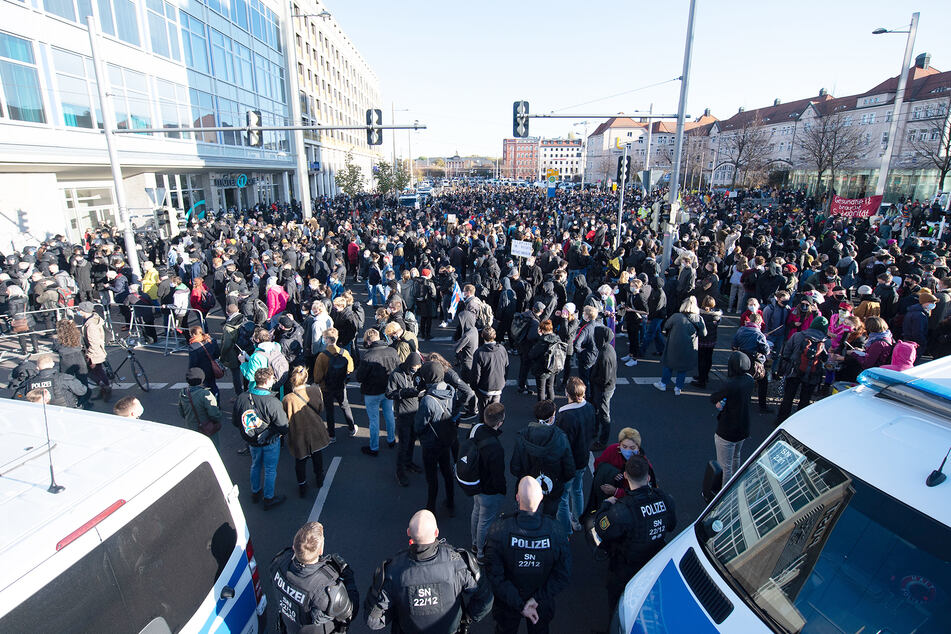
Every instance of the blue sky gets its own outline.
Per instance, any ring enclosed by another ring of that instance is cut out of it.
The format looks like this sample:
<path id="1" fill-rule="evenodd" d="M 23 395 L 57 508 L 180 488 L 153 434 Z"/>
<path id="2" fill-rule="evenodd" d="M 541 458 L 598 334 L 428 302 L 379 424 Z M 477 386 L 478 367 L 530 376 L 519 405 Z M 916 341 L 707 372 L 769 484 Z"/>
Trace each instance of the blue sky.
<path id="1" fill-rule="evenodd" d="M 502 138 L 511 135 L 511 110 L 514 99 L 528 99 L 532 112 L 599 114 L 635 111 L 653 103 L 655 111 L 676 112 L 681 71 L 689 0 L 651 2 L 532 0 L 431 1 L 328 0 L 328 8 L 379 76 L 385 122 L 389 124 L 391 103 L 395 103 L 397 122 L 421 121 L 429 130 L 397 133 L 397 153 L 406 155 L 408 134 L 412 134 L 413 156 L 464 154 L 500 155 Z M 773 0 L 698 0 L 687 112 L 696 117 L 708 106 L 719 119 L 732 116 L 741 105 L 750 108 L 817 95 L 822 87 L 837 97 L 865 91 L 887 77 L 898 74 L 906 35 L 871 35 L 875 27 L 898 29 L 909 23 L 914 10 L 921 13 L 914 54 L 931 52 L 933 67 L 951 71 L 951 3 L 947 0 L 839 0 L 784 2 Z M 569 120 L 531 121 L 531 135 L 562 136 L 585 129 Z M 390 133 L 383 150 L 390 156 Z"/>

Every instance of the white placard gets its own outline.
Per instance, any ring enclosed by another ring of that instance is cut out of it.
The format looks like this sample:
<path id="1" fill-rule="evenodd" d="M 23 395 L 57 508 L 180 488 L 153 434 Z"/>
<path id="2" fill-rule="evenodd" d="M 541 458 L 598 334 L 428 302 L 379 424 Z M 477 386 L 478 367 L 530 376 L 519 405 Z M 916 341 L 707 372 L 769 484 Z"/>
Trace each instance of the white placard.
<path id="1" fill-rule="evenodd" d="M 534 254 L 531 242 L 521 240 L 511 240 L 511 251 L 512 255 L 522 257 L 530 257 Z"/>

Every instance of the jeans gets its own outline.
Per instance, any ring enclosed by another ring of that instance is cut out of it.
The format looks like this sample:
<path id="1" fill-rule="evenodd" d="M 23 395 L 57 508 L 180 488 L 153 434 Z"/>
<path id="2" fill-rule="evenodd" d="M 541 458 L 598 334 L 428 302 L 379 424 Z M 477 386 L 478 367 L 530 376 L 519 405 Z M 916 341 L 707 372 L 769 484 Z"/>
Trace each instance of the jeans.
<path id="1" fill-rule="evenodd" d="M 537 391 L 538 389 L 538 400 L 551 400 L 553 403 L 555 399 L 554 389 L 555 379 L 555 373 L 548 373 L 550 374 L 540 376 L 538 375 L 535 376 Z"/>
<path id="2" fill-rule="evenodd" d="M 662 328 L 664 320 L 663 318 L 650 319 L 647 324 L 645 337 L 642 346 L 642 353 L 646 355 L 652 343 L 653 343 L 658 354 L 662 353 L 666 344 L 666 341 L 662 332 Z"/>
<path id="3" fill-rule="evenodd" d="M 705 386 L 709 379 L 709 375 L 712 365 L 714 351 L 714 347 L 700 347 L 698 350 L 698 373 L 697 377 L 699 383 Z"/>
<path id="4" fill-rule="evenodd" d="M 405 413 L 397 418 L 396 425 L 399 442 L 397 454 L 397 473 L 404 473 L 406 468 L 412 461 L 416 440 L 416 436 L 414 428 L 414 414 L 405 415 Z"/>
<path id="5" fill-rule="evenodd" d="M 230 369 L 231 376 L 234 393 L 235 398 L 244 391 L 244 379 L 239 365 Z"/>
<path id="6" fill-rule="evenodd" d="M 661 382 L 667 384 L 671 382 L 673 371 L 670 367 L 663 366 Z M 679 389 L 683 389 L 685 383 L 686 373 L 685 371 L 678 371 L 676 374 L 676 382 L 675 387 Z"/>
<path id="7" fill-rule="evenodd" d="M 473 507 L 470 522 L 471 539 L 477 550 L 477 556 L 481 559 L 484 555 L 484 547 L 489 527 L 498 517 L 505 499 L 504 494 L 476 494 L 473 498 Z"/>
<path id="8" fill-rule="evenodd" d="M 264 476 L 263 491 L 265 500 L 274 498 L 277 467 L 280 455 L 281 443 L 276 437 L 270 444 L 263 446 L 250 446 L 251 465 L 250 470 L 250 477 L 252 494 L 261 492 L 261 473 L 263 465 Z"/>
<path id="9" fill-rule="evenodd" d="M 573 515 L 579 522 L 584 509 L 584 499 L 583 488 L 584 474 L 587 468 L 583 467 L 575 472 L 574 476 L 566 485 L 559 504 L 556 520 L 562 524 L 565 529 L 567 535 L 572 535 L 572 526 L 571 519 Z"/>
<path id="10" fill-rule="evenodd" d="M 739 310 L 740 306 L 740 301 L 742 294 L 742 286 L 739 284 L 731 284 L 729 298 L 727 308 L 727 312 L 732 312 L 734 309 L 737 312 L 743 312 Z"/>
<path id="11" fill-rule="evenodd" d="M 380 413 L 382 407 L 383 415 L 385 420 L 388 442 L 392 443 L 396 441 L 395 423 L 392 400 L 386 398 L 384 393 L 377 395 L 364 395 L 364 401 L 369 422 L 370 449 L 375 451 L 379 449 Z"/>
<path id="12" fill-rule="evenodd" d="M 715 444 L 717 459 L 723 470 L 723 477 L 722 482 L 724 487 L 733 474 L 737 472 L 741 464 L 740 453 L 744 440 L 734 442 L 728 441 L 715 434 Z"/>
<path id="13" fill-rule="evenodd" d="M 423 467 L 428 489 L 427 503 L 426 508 L 434 513 L 439 486 L 437 476 L 437 470 L 442 476 L 446 492 L 446 505 L 450 508 L 454 508 L 454 492 L 455 486 L 451 451 L 449 447 L 439 447 L 422 448 Z"/>

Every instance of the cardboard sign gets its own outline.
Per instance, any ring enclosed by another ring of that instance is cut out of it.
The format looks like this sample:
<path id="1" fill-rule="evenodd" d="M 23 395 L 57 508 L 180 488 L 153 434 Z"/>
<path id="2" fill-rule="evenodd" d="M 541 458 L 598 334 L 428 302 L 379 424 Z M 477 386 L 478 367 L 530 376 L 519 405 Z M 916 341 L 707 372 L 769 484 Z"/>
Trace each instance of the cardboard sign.
<path id="1" fill-rule="evenodd" d="M 531 257 L 533 253 L 532 243 L 527 241 L 519 240 L 511 240 L 511 252 L 513 256 L 526 257 Z"/>

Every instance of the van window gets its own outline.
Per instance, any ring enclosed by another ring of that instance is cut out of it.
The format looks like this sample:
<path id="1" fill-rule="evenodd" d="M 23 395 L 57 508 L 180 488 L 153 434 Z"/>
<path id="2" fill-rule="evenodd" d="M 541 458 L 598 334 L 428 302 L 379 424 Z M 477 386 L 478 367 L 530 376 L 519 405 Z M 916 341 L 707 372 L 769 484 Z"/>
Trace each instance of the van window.
<path id="1" fill-rule="evenodd" d="M 0 620 L 1 632 L 79 632 L 139 632 L 154 619 L 163 618 L 171 631 L 178 632 L 194 614 L 224 569 L 235 548 L 237 535 L 233 520 L 212 467 L 206 461 L 143 512 Z M 55 558 L 43 565 L 54 565 Z"/>
<path id="2" fill-rule="evenodd" d="M 951 530 L 848 473 L 781 431 L 752 461 L 696 525 L 697 539 L 708 556 L 738 593 L 779 632 L 951 632 L 951 612 L 947 590 L 951 585 Z"/>

